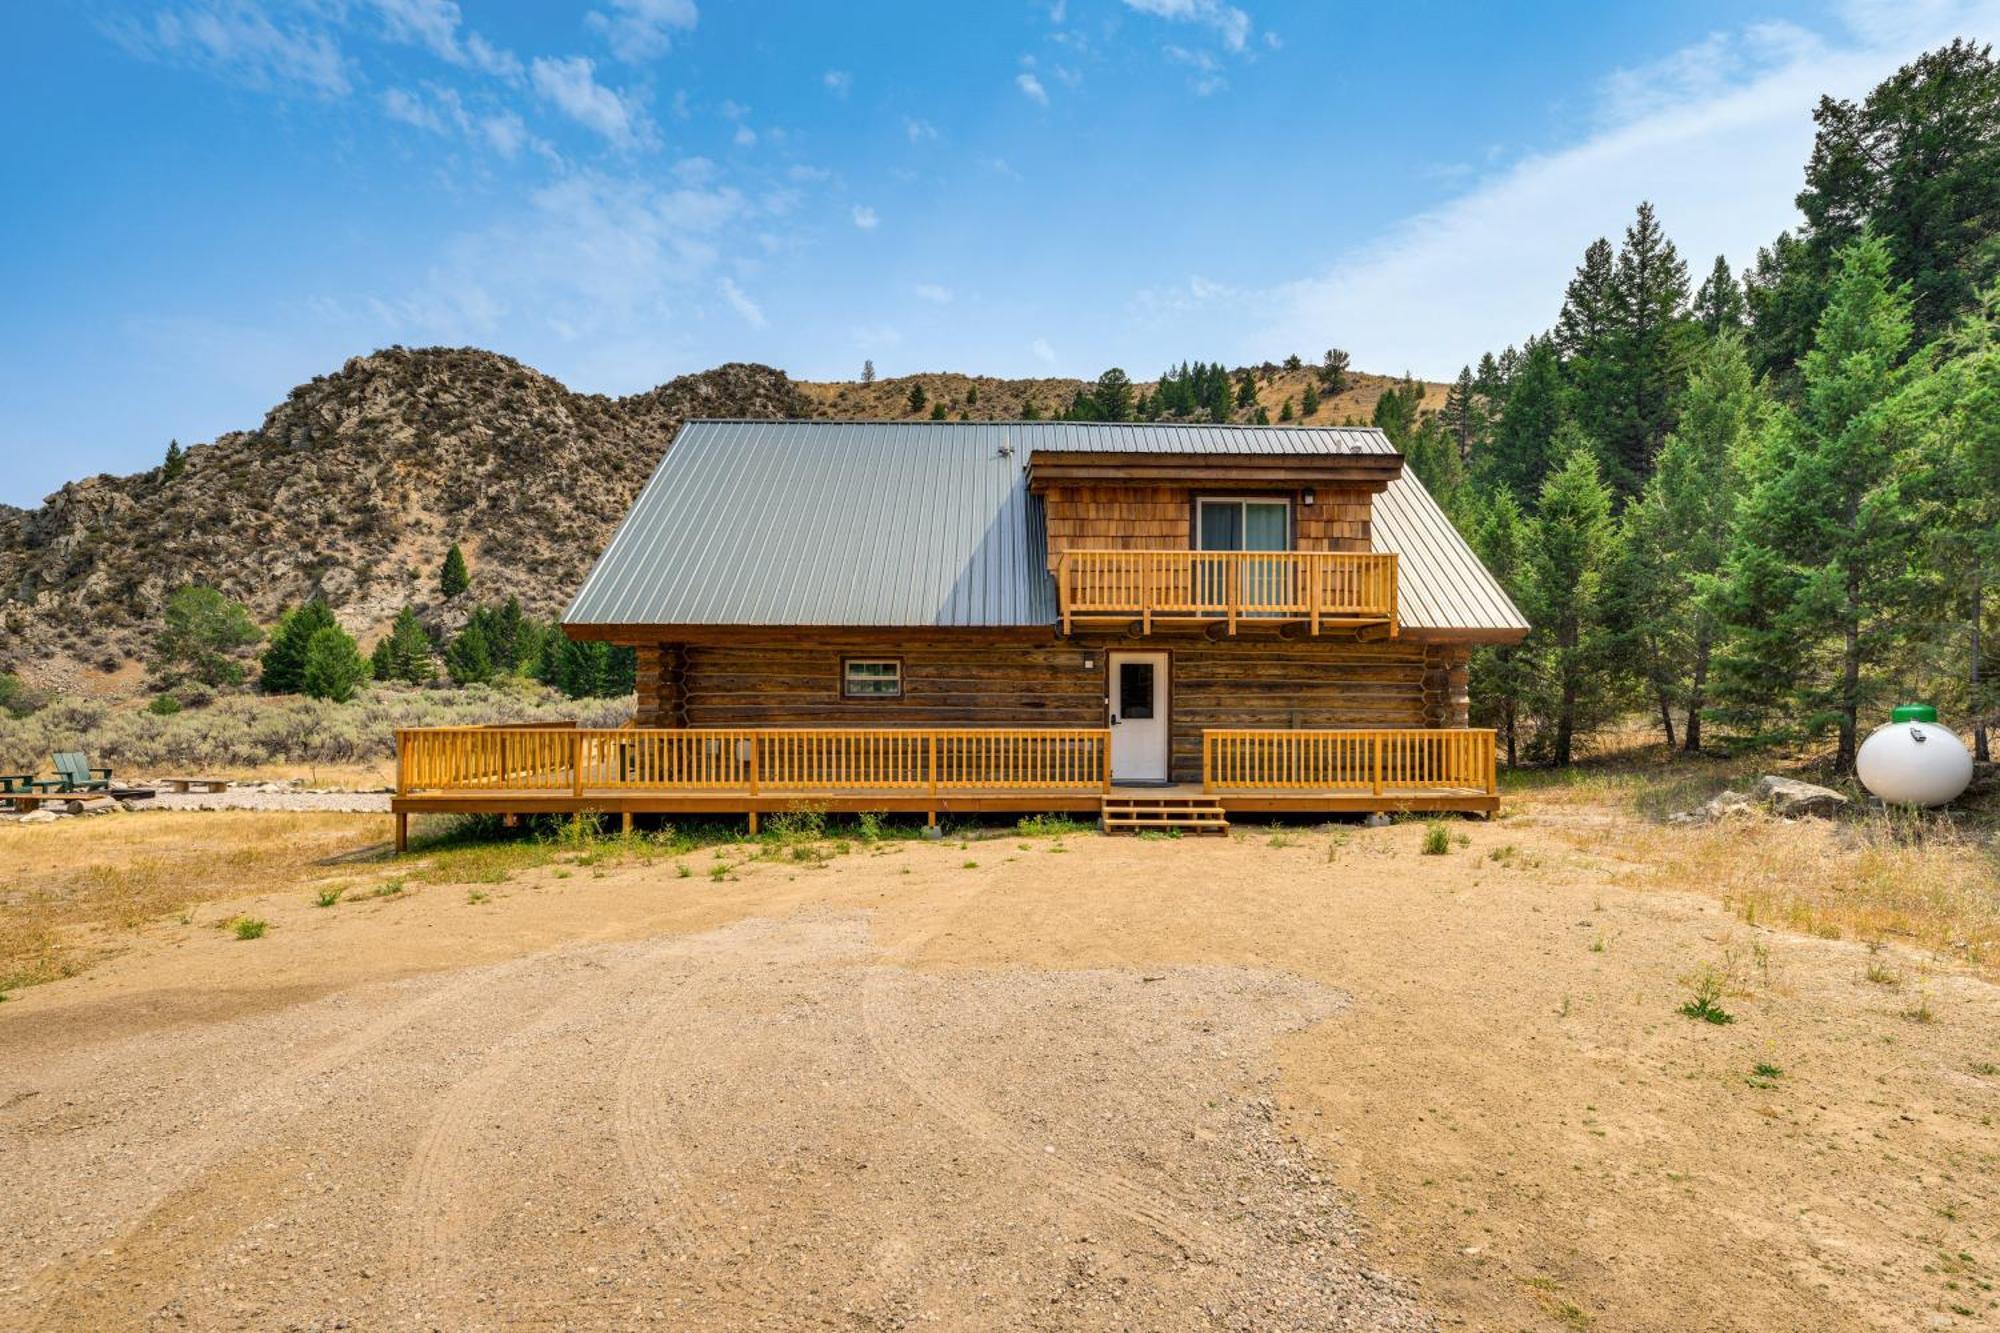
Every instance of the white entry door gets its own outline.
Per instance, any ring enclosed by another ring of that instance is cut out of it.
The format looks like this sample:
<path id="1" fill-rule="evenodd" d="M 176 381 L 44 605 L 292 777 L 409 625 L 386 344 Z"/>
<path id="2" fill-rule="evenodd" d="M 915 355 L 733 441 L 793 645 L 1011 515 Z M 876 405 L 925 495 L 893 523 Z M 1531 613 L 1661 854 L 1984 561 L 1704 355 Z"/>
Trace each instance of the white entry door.
<path id="1" fill-rule="evenodd" d="M 1169 775 L 1169 654 L 1162 652 L 1113 652 L 1108 655 L 1109 687 L 1109 720 L 1111 727 L 1111 776 L 1113 783 L 1165 783 Z"/>

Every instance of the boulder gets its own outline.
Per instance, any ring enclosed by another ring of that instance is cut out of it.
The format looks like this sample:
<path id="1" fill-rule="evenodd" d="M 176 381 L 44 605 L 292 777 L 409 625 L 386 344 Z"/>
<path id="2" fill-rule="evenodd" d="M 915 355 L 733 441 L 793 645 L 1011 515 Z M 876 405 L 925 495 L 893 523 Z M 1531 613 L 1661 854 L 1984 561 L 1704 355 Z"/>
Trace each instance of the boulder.
<path id="1" fill-rule="evenodd" d="M 38 809 L 20 815 L 17 822 L 25 824 L 36 823 L 52 823 L 66 816 L 53 810 Z"/>
<path id="2" fill-rule="evenodd" d="M 1725 790 L 1706 802 L 1697 814 L 1704 820 L 1712 821 L 1735 815 L 1748 814 L 1756 808 L 1750 797 L 1732 790 Z"/>
<path id="3" fill-rule="evenodd" d="M 1838 814 L 1850 804 L 1848 798 L 1837 791 L 1818 785 L 1774 775 L 1764 775 L 1753 788 L 1753 796 L 1771 809 L 1773 813 L 1785 818 L 1814 817 L 1830 818 Z"/>

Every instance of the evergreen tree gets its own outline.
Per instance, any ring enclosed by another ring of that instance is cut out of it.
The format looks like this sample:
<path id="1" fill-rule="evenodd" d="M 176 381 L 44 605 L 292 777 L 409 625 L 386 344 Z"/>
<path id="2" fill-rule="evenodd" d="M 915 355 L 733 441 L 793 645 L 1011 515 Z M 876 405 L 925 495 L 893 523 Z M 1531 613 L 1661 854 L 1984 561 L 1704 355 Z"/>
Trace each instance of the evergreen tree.
<path id="1" fill-rule="evenodd" d="M 1317 414 L 1321 405 L 1321 398 L 1318 386 L 1313 380 L 1307 380 L 1301 395 L 1300 414 L 1302 419 L 1309 420 Z"/>
<path id="2" fill-rule="evenodd" d="M 212 587 L 186 584 L 170 596 L 163 611 L 161 628 L 155 640 L 152 665 L 158 683 L 171 686 L 189 678 L 214 688 L 241 684 L 246 670 L 236 658 L 241 651 L 259 642 L 264 636 L 243 606 L 229 599 Z"/>
<path id="3" fill-rule="evenodd" d="M 1288 423 L 1294 420 L 1292 399 L 1288 397 L 1283 400 L 1278 420 L 1282 423 Z"/>
<path id="4" fill-rule="evenodd" d="M 386 676 L 378 675 L 378 679 L 393 679 L 416 685 L 427 684 L 434 677 L 434 663 L 430 639 L 412 608 L 406 605 L 394 620 L 388 640 L 387 664 L 390 670 Z"/>
<path id="5" fill-rule="evenodd" d="M 452 680 L 460 686 L 487 683 L 494 675 L 493 655 L 490 643 L 479 622 L 475 621 L 469 623 L 452 641 L 445 654 L 446 669 Z"/>
<path id="6" fill-rule="evenodd" d="M 176 479 L 186 470 L 186 453 L 179 445 L 177 439 L 170 439 L 170 443 L 165 455 L 161 470 L 162 482 L 171 482 Z"/>
<path id="7" fill-rule="evenodd" d="M 1741 329 L 1744 325 L 1746 309 L 1743 292 L 1723 255 L 1717 255 L 1709 275 L 1702 283 L 1695 296 L 1691 313 L 1704 332 L 1711 337 Z"/>
<path id="8" fill-rule="evenodd" d="M 1295 372 L 1303 368 L 1302 358 L 1298 354 L 1294 353 L 1287 356 L 1283 364 L 1285 370 Z"/>
<path id="9" fill-rule="evenodd" d="M 1250 368 L 1244 368 L 1240 373 L 1236 384 L 1235 406 L 1239 408 L 1253 407 L 1257 401 L 1257 385 L 1254 373 Z"/>
<path id="10" fill-rule="evenodd" d="M 1316 371 L 1321 388 L 1328 394 L 1337 395 L 1345 389 L 1348 378 L 1350 359 L 1346 351 L 1336 348 L 1330 348 L 1324 354 L 1321 362 Z"/>
<path id="11" fill-rule="evenodd" d="M 1096 382 L 1092 400 L 1096 420 L 1108 422 L 1123 422 L 1132 419 L 1133 390 L 1127 375 L 1122 369 L 1114 367 L 1103 372 Z"/>
<path id="12" fill-rule="evenodd" d="M 872 359 L 865 359 L 860 378 L 860 382 L 865 385 L 874 384 L 876 377 L 876 371 Z"/>
<path id="13" fill-rule="evenodd" d="M 1584 259 L 1569 282 L 1553 336 L 1556 347 L 1563 359 L 1570 362 L 1601 355 L 1611 336 L 1615 320 L 1616 294 L 1616 266 L 1614 252 L 1609 241 L 1601 236 L 1586 248 Z"/>
<path id="14" fill-rule="evenodd" d="M 1022 413 L 1022 419 L 1028 421 L 1038 421 L 1042 419 L 1042 413 L 1038 404 L 1031 400 L 1024 405 Z"/>
<path id="15" fill-rule="evenodd" d="M 1463 466 L 1450 430 L 1441 416 L 1425 416 L 1403 446 L 1406 466 L 1449 514 L 1458 508 L 1465 479 Z"/>
<path id="16" fill-rule="evenodd" d="M 1462 463 L 1470 460 L 1473 450 L 1473 442 L 1480 432 L 1480 411 L 1478 389 L 1471 367 L 1466 365 L 1461 371 L 1448 394 L 1443 413 L 1445 427 L 1450 433 Z"/>
<path id="17" fill-rule="evenodd" d="M 1624 515 L 1625 543 L 1617 590 L 1626 659 L 1639 667 L 1658 707 L 1667 745 L 1674 745 L 1676 712 L 1684 721 L 1679 741 L 1689 753 L 1700 750 L 1712 655 L 1722 633 L 1706 594 L 1721 574 L 1732 531 L 1741 481 L 1738 468 L 1759 424 L 1763 400 L 1753 384 L 1740 337 L 1727 332 L 1706 345 L 1682 400 L 1677 427 L 1662 449 L 1655 472 Z"/>
<path id="18" fill-rule="evenodd" d="M 318 628 L 305 643 L 300 687 L 309 697 L 344 704 L 352 699 L 359 685 L 368 678 L 369 664 L 362 658 L 354 639 L 335 623 Z"/>
<path id="19" fill-rule="evenodd" d="M 308 643 L 319 630 L 335 625 L 335 618 L 324 600 L 317 597 L 281 617 L 262 656 L 258 689 L 267 694 L 299 693 L 303 687 L 304 670 Z"/>
<path id="20" fill-rule="evenodd" d="M 942 421 L 947 419 L 947 406 L 942 400 L 932 403 L 929 419 L 933 421 Z"/>
<path id="21" fill-rule="evenodd" d="M 908 391 L 907 397 L 908 411 L 912 414 L 922 411 L 926 405 L 928 398 L 922 383 L 912 383 Z"/>
<path id="22" fill-rule="evenodd" d="M 453 542 L 447 552 L 439 572 L 439 586 L 441 594 L 447 600 L 457 597 L 468 589 L 471 581 L 466 561 L 458 544 Z"/>
<path id="23" fill-rule="evenodd" d="M 1372 424 L 1381 429 L 1400 450 L 1407 443 L 1416 426 L 1425 386 L 1407 374 L 1402 381 L 1387 388 L 1377 400 L 1372 415 Z"/>
<path id="24" fill-rule="evenodd" d="M 1530 694 L 1538 721 L 1536 745 L 1556 765 L 1572 763 L 1576 741 L 1602 722 L 1611 703 L 1612 643 L 1606 618 L 1605 584 L 1618 555 L 1617 531 L 1611 515 L 1611 492 L 1602 479 L 1593 451 L 1576 447 L 1543 485 L 1535 518 L 1530 526 L 1522 588 L 1524 611 L 1533 627 L 1525 644 L 1531 664 Z"/>
<path id="25" fill-rule="evenodd" d="M 1493 443 L 1480 470 L 1487 483 L 1506 488 L 1524 505 L 1538 493 L 1550 466 L 1554 439 L 1565 418 L 1565 386 L 1555 346 L 1549 338 L 1532 338 L 1522 353 L 1493 433 Z"/>
<path id="26" fill-rule="evenodd" d="M 977 384 L 973 383 L 968 386 L 966 400 L 968 406 L 976 406 L 979 399 L 979 389 Z"/>
<path id="27" fill-rule="evenodd" d="M 1252 424 L 1260 426 L 1266 426 L 1271 424 L 1268 409 L 1260 404 L 1256 408 L 1252 418 Z"/>
<path id="28" fill-rule="evenodd" d="M 1614 287 L 1617 314 L 1615 383 L 1619 400 L 1608 429 L 1594 434 L 1609 449 L 1616 469 L 1612 479 L 1622 493 L 1633 493 L 1651 472 L 1654 459 L 1672 427 L 1674 403 L 1686 378 L 1684 322 L 1690 293 L 1687 267 L 1659 226 L 1651 204 L 1642 202 L 1620 250 Z"/>
<path id="29" fill-rule="evenodd" d="M 1473 721 L 1494 727 L 1509 767 L 1517 766 L 1520 756 L 1520 727 L 1531 677 L 1531 660 L 1524 646 L 1514 644 L 1475 648 L 1470 674 L 1476 685 L 1473 695 Z M 1497 491 L 1471 528 L 1473 544 L 1485 566 L 1508 592 L 1517 599 L 1525 597 L 1522 585 L 1531 537 L 1530 527 L 1511 491 L 1503 488 Z"/>
<path id="30" fill-rule="evenodd" d="M 370 654 L 370 674 L 376 681 L 387 681 L 394 678 L 395 670 L 393 651 L 392 636 L 385 634 L 376 643 Z"/>
<path id="31" fill-rule="evenodd" d="M 1922 585 L 1910 555 L 1922 546 L 1914 498 L 1926 486 L 1902 395 L 1912 376 L 1900 364 L 1911 335 L 1910 305 L 1903 286 L 1892 281 L 1890 252 L 1884 239 L 1866 233 L 1841 253 L 1836 281 L 1811 350 L 1800 364 L 1802 402 L 1775 412 L 1750 468 L 1757 483 L 1745 502 L 1717 605 L 1735 629 L 1724 678 L 1737 720 L 1761 718 L 1783 694 L 1801 729 L 1838 732 L 1837 767 L 1851 772 L 1858 739 L 1859 715 L 1878 685 L 1877 670 L 1921 606 Z"/>

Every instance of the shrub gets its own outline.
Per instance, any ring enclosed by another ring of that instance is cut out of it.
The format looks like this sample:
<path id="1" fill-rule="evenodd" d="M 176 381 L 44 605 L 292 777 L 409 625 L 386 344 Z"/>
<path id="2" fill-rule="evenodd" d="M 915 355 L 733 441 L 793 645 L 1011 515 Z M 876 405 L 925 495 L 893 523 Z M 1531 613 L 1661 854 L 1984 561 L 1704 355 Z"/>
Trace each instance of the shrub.
<path id="1" fill-rule="evenodd" d="M 45 705 L 46 697 L 23 682 L 16 676 L 10 673 L 0 673 L 0 714 L 17 718 L 29 716 Z"/>
<path id="2" fill-rule="evenodd" d="M 190 678 L 211 686 L 240 685 L 246 672 L 236 657 L 244 649 L 260 641 L 263 635 L 245 608 L 213 588 L 200 585 L 186 585 L 171 595 L 163 612 L 161 629 L 155 639 L 153 666 L 158 677 L 169 684 Z"/>
<path id="3" fill-rule="evenodd" d="M 265 934 L 268 928 L 268 922 L 258 918 L 238 917 L 230 925 L 236 939 L 245 941 L 259 939 Z"/>
<path id="4" fill-rule="evenodd" d="M 1449 852 L 1451 843 L 1450 834 L 1446 825 L 1441 821 L 1432 820 L 1426 823 L 1420 852 L 1425 855 L 1444 855 Z"/>
<path id="5" fill-rule="evenodd" d="M 162 693 L 151 700 L 148 706 L 148 712 L 156 716 L 170 716 L 180 713 L 183 708 L 181 701 L 173 693 Z"/>

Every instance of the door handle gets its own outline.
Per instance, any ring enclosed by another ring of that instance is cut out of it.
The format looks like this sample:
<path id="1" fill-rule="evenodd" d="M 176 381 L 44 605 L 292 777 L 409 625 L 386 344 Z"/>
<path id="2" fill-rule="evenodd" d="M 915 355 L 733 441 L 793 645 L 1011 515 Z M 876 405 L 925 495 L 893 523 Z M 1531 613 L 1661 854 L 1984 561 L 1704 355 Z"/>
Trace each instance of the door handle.
<path id="1" fill-rule="evenodd" d="M 1119 717 L 1115 714 L 1112 714 L 1109 719 L 1109 724 L 1113 726 L 1119 725 L 1120 721 Z"/>

